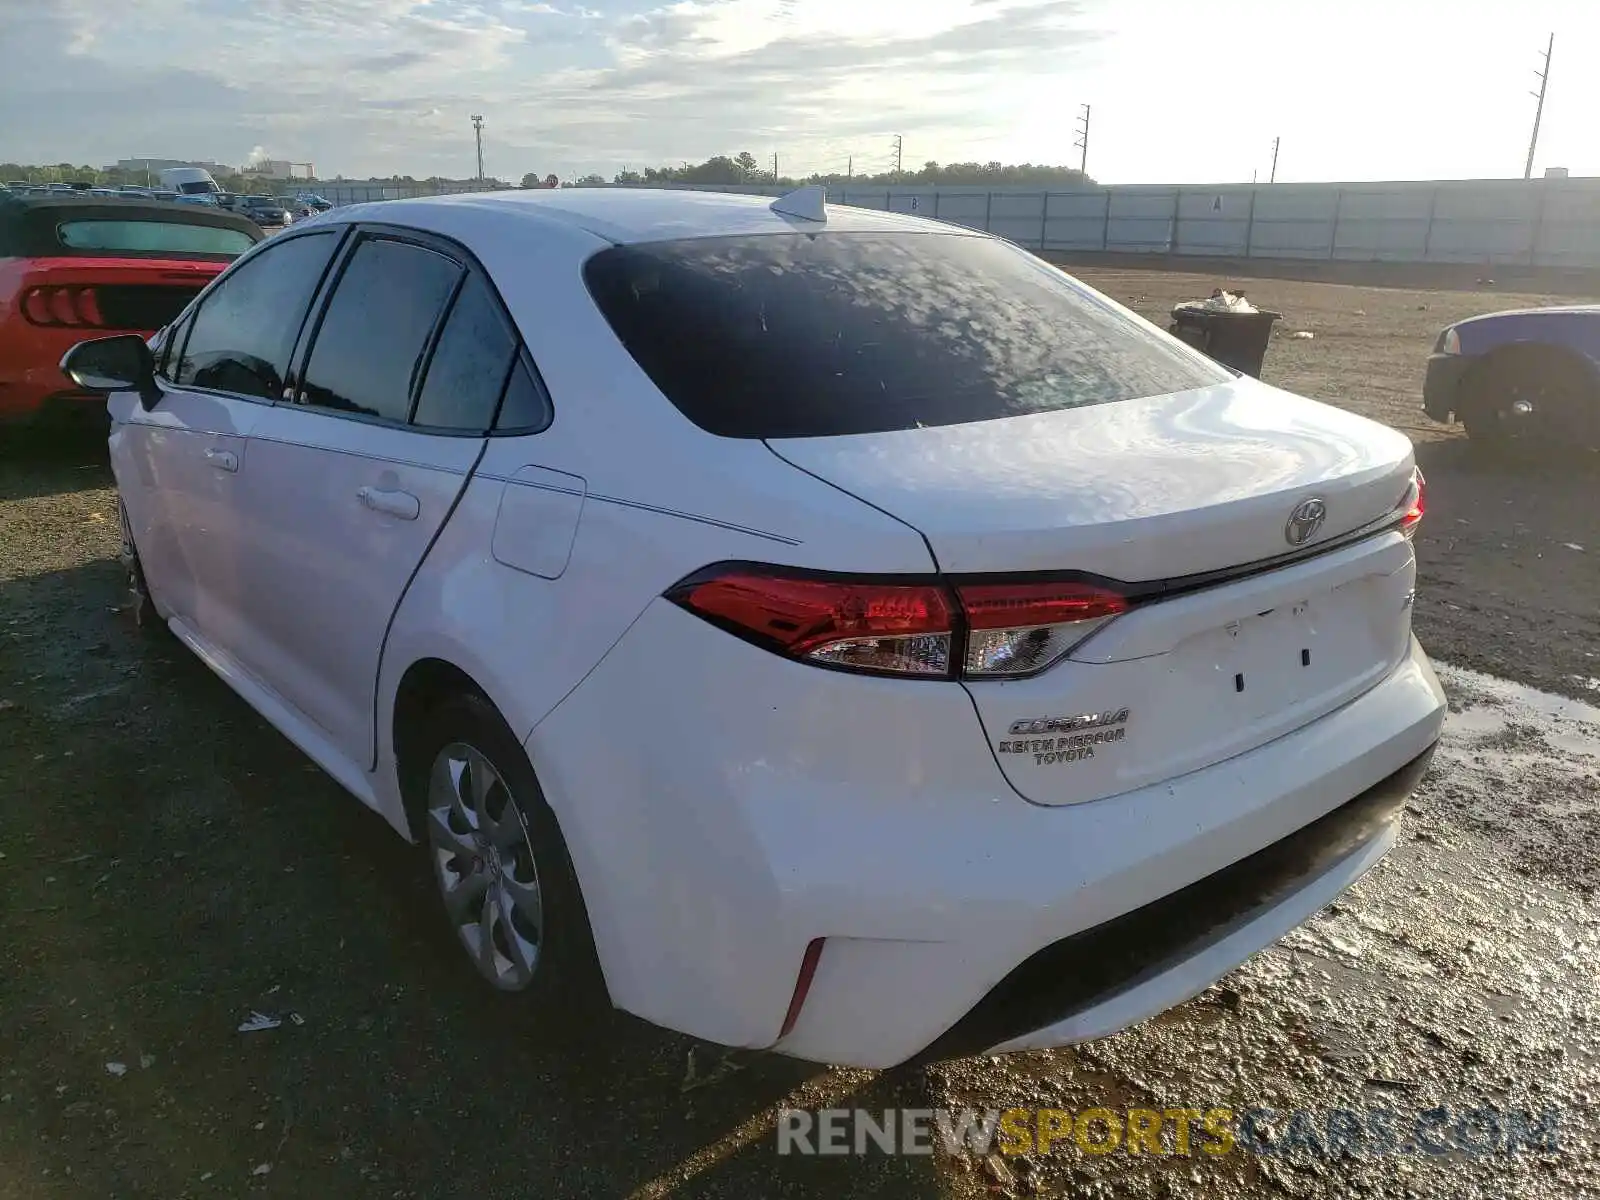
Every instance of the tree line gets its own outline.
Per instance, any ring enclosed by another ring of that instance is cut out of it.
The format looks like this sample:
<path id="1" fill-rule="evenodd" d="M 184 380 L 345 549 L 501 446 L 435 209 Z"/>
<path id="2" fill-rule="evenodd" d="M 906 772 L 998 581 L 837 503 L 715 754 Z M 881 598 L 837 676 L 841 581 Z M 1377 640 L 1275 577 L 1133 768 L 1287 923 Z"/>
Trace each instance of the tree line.
<path id="1" fill-rule="evenodd" d="M 949 163 L 925 162 L 921 169 L 862 174 L 816 173 L 800 178 L 782 175 L 776 178 L 748 150 L 735 155 L 716 155 L 700 163 L 619 171 L 610 181 L 595 173 L 568 182 L 569 186 L 644 186 L 674 184 L 799 186 L 803 184 L 886 186 L 893 185 L 973 185 L 1045 184 L 1072 187 L 1093 184 L 1092 178 L 1076 168 L 1033 163 L 1005 164 L 998 161 Z M 523 178 L 525 187 L 541 177 L 532 172 Z"/>
<path id="2" fill-rule="evenodd" d="M 565 186 L 659 186 L 671 184 L 797 186 L 810 183 L 841 187 L 847 184 L 867 186 L 920 185 L 972 186 L 1043 185 L 1074 187 L 1094 184 L 1092 179 L 1076 168 L 1033 163 L 1005 164 L 997 161 L 946 163 L 927 161 L 920 169 L 862 174 L 814 173 L 803 178 L 782 175 L 775 179 L 750 151 L 732 155 L 715 155 L 701 163 L 618 171 L 610 180 L 597 173 L 562 181 Z M 36 183 L 85 183 L 96 186 L 147 185 L 158 182 L 156 171 L 103 169 L 64 163 L 42 166 L 0 163 L 0 181 L 21 180 Z M 497 179 L 474 180 L 396 175 L 349 182 L 412 187 L 512 186 Z M 213 175 L 225 191 L 249 192 L 288 182 L 238 174 Z M 530 171 L 520 179 L 524 188 L 547 186 L 548 175 Z M 299 178 L 292 181 L 296 186 L 312 185 L 318 181 Z M 325 182 L 344 182 L 342 175 Z"/>

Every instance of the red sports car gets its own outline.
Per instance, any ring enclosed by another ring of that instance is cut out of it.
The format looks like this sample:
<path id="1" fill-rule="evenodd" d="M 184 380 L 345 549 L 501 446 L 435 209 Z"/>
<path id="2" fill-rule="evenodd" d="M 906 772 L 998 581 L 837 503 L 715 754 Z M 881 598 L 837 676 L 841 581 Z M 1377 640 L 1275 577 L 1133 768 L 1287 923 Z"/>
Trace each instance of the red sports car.
<path id="1" fill-rule="evenodd" d="M 19 197 L 0 191 L 0 423 L 97 421 L 104 416 L 104 397 L 81 392 L 60 370 L 61 357 L 76 343 L 105 333 L 135 332 L 150 336 L 175 318 L 195 295 L 230 262 L 265 235 L 248 217 L 203 207 L 161 202 L 51 195 Z"/>

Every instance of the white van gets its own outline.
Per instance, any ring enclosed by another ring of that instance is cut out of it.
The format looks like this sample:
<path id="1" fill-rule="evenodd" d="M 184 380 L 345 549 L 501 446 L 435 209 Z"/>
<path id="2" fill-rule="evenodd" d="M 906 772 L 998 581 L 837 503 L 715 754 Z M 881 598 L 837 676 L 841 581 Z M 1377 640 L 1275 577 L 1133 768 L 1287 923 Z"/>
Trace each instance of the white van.
<path id="1" fill-rule="evenodd" d="M 161 170 L 158 174 L 163 187 L 184 194 L 215 194 L 223 191 L 207 170 L 194 167 L 181 167 Z"/>

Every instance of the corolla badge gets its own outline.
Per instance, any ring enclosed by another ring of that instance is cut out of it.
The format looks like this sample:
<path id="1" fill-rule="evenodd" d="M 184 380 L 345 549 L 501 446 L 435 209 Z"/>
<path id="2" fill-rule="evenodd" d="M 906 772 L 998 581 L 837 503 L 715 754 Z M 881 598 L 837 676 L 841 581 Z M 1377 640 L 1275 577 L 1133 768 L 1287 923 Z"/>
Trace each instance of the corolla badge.
<path id="1" fill-rule="evenodd" d="M 1301 546 L 1310 541 L 1322 527 L 1327 514 L 1326 504 L 1322 498 L 1314 497 L 1302 501 L 1292 510 L 1285 526 L 1284 532 L 1286 540 L 1291 546 Z"/>

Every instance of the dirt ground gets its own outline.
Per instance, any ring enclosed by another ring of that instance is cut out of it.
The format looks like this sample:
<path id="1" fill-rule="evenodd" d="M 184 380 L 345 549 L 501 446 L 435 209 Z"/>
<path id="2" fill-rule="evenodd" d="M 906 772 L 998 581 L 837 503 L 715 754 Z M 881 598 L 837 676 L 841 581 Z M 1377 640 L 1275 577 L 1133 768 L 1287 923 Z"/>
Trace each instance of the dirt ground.
<path id="1" fill-rule="evenodd" d="M 1600 1093 L 1600 902 L 1600 711 L 1446 670 L 1453 711 L 1435 769 L 1411 802 L 1400 846 L 1341 902 L 1192 1002 L 1115 1038 L 1073 1049 L 878 1074 L 817 1068 L 760 1054 L 727 1054 L 614 1014 L 584 1027 L 538 1028 L 511 999 L 484 994 L 460 963 L 405 848 L 169 637 L 129 626 L 116 565 L 114 499 L 104 461 L 89 447 L 41 460 L 13 451 L 0 463 L 0 1200 L 240 1196 L 387 1198 L 573 1196 L 1267 1196 L 1564 1197 L 1600 1193 L 1593 1106 Z M 1437 659 L 1593 701 L 1600 645 L 1594 476 L 1587 464 L 1487 465 L 1419 413 L 1421 364 L 1434 332 L 1450 319 L 1526 297 L 1402 292 L 1260 280 L 1247 290 L 1316 339 L 1274 343 L 1268 380 L 1386 419 L 1414 435 L 1431 485 L 1416 628 Z M 1022 1156 L 1000 1166 L 947 1158 L 781 1158 L 774 1153 L 777 1108 L 1009 1105 L 1395 1109 L 1519 1107 L 1560 1113 L 1561 1150 L 1505 1156 Z M 1097 285 L 1153 316 L 1214 281 L 1152 274 L 1083 272 Z M 253 1010 L 284 1018 L 274 1030 L 237 1032 Z"/>

